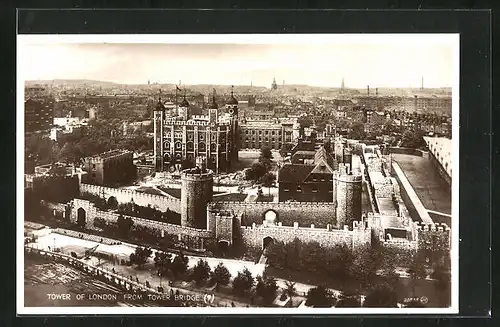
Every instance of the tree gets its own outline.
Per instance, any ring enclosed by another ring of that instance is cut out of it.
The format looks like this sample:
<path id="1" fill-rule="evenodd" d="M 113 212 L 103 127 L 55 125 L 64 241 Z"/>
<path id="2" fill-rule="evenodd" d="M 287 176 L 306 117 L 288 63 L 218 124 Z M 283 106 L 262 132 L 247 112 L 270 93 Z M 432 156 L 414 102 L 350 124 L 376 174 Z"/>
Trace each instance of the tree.
<path id="1" fill-rule="evenodd" d="M 210 276 L 211 269 L 207 262 L 207 261 L 200 259 L 197 263 L 193 268 L 193 278 L 198 285 L 199 285 L 206 281 Z"/>
<path id="2" fill-rule="evenodd" d="M 351 276 L 355 278 L 359 282 L 361 286 L 365 286 L 369 284 L 373 279 L 376 275 L 377 269 L 378 268 L 373 254 L 370 247 L 366 247 L 358 249 L 354 252 L 354 258 L 350 271 Z"/>
<path id="3" fill-rule="evenodd" d="M 266 172 L 260 179 L 260 181 L 264 187 L 268 187 L 268 194 L 270 197 L 270 189 L 273 185 L 276 179 L 276 175 L 271 172 Z"/>
<path id="4" fill-rule="evenodd" d="M 265 277 L 257 276 L 256 281 L 257 279 L 256 291 L 257 295 L 258 295 L 263 298 L 265 303 L 268 304 L 272 303 L 276 296 L 277 291 L 278 287 L 274 278 L 270 277 Z"/>
<path id="5" fill-rule="evenodd" d="M 272 152 L 270 148 L 266 146 L 265 146 L 261 148 L 260 153 L 259 159 L 265 159 L 272 160 L 273 156 L 272 157 Z"/>
<path id="6" fill-rule="evenodd" d="M 129 217 L 125 218 L 120 214 L 117 220 L 117 222 L 118 228 L 122 236 L 126 237 L 128 236 L 133 225 L 134 225 L 134 221 Z"/>
<path id="7" fill-rule="evenodd" d="M 260 162 L 256 162 L 252 164 L 253 165 L 249 168 L 250 170 L 250 172 L 246 173 L 246 177 L 251 177 L 249 178 L 255 181 L 259 180 L 268 170 L 268 169 L 265 165 Z"/>
<path id="8" fill-rule="evenodd" d="M 280 147 L 279 153 L 283 159 L 285 157 L 289 154 L 287 153 L 290 153 L 294 146 L 292 143 L 284 143 L 281 148 Z"/>
<path id="9" fill-rule="evenodd" d="M 148 248 L 137 247 L 134 253 L 130 254 L 130 260 L 131 264 L 136 264 L 140 269 L 145 264 L 152 253 L 152 249 Z"/>
<path id="10" fill-rule="evenodd" d="M 354 124 L 353 125 L 351 128 L 352 129 L 349 135 L 350 138 L 358 140 L 363 140 L 364 138 L 365 140 L 366 134 L 364 130 L 364 124 L 359 122 Z"/>
<path id="11" fill-rule="evenodd" d="M 228 270 L 223 264 L 221 261 L 215 268 L 212 274 L 212 279 L 216 284 L 216 290 L 218 290 L 220 285 L 225 285 L 229 284 L 229 283 L 231 276 Z"/>
<path id="12" fill-rule="evenodd" d="M 284 291 L 287 296 L 291 298 L 292 297 L 296 295 L 296 289 L 295 284 L 297 283 L 293 282 L 285 281 L 285 285 L 286 287 Z"/>
<path id="13" fill-rule="evenodd" d="M 449 289 L 451 282 L 451 277 L 450 273 L 446 267 L 442 265 L 436 265 L 433 270 L 431 277 L 437 281 L 437 287 L 442 290 L 445 290 Z"/>
<path id="14" fill-rule="evenodd" d="M 340 278 L 344 278 L 350 276 L 350 268 L 354 260 L 354 256 L 352 251 L 349 247 L 344 244 L 337 244 L 332 250 L 328 251 L 326 257 L 324 261 L 325 266 L 325 270 L 330 274 L 336 277 Z"/>
<path id="15" fill-rule="evenodd" d="M 181 252 L 180 254 L 175 257 L 172 263 L 171 270 L 175 278 L 183 274 L 187 271 L 189 259 Z"/>
<path id="16" fill-rule="evenodd" d="M 316 286 L 318 287 L 312 288 L 308 291 L 305 304 L 308 306 L 323 308 L 331 307 L 334 301 L 333 296 L 330 291 L 326 288 L 322 286 Z"/>
<path id="17" fill-rule="evenodd" d="M 412 286 L 414 296 L 415 294 L 415 287 L 416 281 L 420 279 L 424 279 L 427 277 L 427 273 L 425 267 L 425 261 L 424 256 L 421 252 L 417 252 L 413 257 L 407 270 L 408 275 L 409 274 L 412 281 Z"/>
<path id="18" fill-rule="evenodd" d="M 404 132 L 402 136 L 401 142 L 401 146 L 403 147 L 414 148 L 416 149 L 425 146 L 425 142 L 423 138 L 425 134 L 425 132 L 424 132 L 419 129 L 409 129 Z"/>
<path id="19" fill-rule="evenodd" d="M 163 276 L 167 274 L 171 267 L 172 261 L 172 254 L 158 251 L 155 253 L 154 262 L 155 266 L 157 269 L 158 275 Z"/>
<path id="20" fill-rule="evenodd" d="M 233 283 L 233 292 L 239 295 L 243 295 L 247 292 L 253 287 L 254 283 L 254 279 L 250 271 L 245 267 L 242 271 L 238 272 L 237 276 L 234 278 Z"/>
<path id="21" fill-rule="evenodd" d="M 386 283 L 381 283 L 383 284 L 378 284 L 372 287 L 369 291 L 365 299 L 363 307 L 381 307 L 386 308 L 397 307 L 397 295 L 395 289 Z"/>

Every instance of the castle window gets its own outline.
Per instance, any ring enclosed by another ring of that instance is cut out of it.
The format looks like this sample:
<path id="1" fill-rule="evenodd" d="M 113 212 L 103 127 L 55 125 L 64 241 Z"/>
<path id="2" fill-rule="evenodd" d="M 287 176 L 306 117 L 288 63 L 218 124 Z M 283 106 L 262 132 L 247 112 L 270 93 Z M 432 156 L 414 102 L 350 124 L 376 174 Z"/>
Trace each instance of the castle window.
<path id="1" fill-rule="evenodd" d="M 177 149 L 181 149 L 182 145 L 180 142 L 176 142 L 178 143 L 175 143 L 175 148 Z"/>
<path id="2" fill-rule="evenodd" d="M 202 134 L 199 135 L 199 140 L 202 140 L 200 141 L 204 140 L 204 135 Z"/>
<path id="3" fill-rule="evenodd" d="M 266 130 L 265 133 L 265 135 L 268 135 L 269 133 L 270 132 Z"/>
<path id="4" fill-rule="evenodd" d="M 259 135 L 262 135 L 262 131 L 260 129 L 259 131 Z"/>
<path id="5" fill-rule="evenodd" d="M 312 191 L 313 193 L 317 193 L 318 191 L 318 189 L 317 188 L 313 188 Z"/>
<path id="6" fill-rule="evenodd" d="M 284 191 L 285 192 L 289 192 L 289 189 L 285 188 Z"/>
<path id="7" fill-rule="evenodd" d="M 272 131 L 272 135 L 275 135 L 275 131 Z"/>
<path id="8" fill-rule="evenodd" d="M 302 192 L 302 189 L 300 185 L 298 186 L 297 187 L 297 192 Z"/>
<path id="9" fill-rule="evenodd" d="M 275 140 L 274 136 L 272 139 L 273 143 Z"/>
<path id="10" fill-rule="evenodd" d="M 252 130 L 252 135 L 255 135 L 255 130 Z"/>
<path id="11" fill-rule="evenodd" d="M 91 168 L 95 169 L 96 167 L 96 165 L 95 164 L 91 165 L 94 166 Z"/>

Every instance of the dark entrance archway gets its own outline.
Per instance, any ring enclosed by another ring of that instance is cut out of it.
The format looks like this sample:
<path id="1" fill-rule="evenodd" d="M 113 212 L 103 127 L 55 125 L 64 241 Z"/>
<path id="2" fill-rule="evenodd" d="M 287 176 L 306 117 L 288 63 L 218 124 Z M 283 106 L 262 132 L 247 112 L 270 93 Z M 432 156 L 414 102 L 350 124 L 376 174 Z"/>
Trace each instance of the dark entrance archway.
<path id="1" fill-rule="evenodd" d="M 118 202 L 116 198 L 117 197 L 111 196 L 107 201 L 108 206 L 112 209 L 117 209 L 118 206 Z"/>
<path id="2" fill-rule="evenodd" d="M 262 242 L 263 246 L 262 244 L 262 249 L 264 250 L 274 243 L 274 239 L 272 237 L 268 236 L 264 238 Z"/>
<path id="3" fill-rule="evenodd" d="M 86 212 L 83 208 L 79 208 L 77 211 L 77 224 L 81 227 L 85 227 L 86 223 Z"/>
<path id="4" fill-rule="evenodd" d="M 228 253 L 229 247 L 229 241 L 223 240 L 219 240 L 218 243 L 218 250 L 224 255 Z"/>

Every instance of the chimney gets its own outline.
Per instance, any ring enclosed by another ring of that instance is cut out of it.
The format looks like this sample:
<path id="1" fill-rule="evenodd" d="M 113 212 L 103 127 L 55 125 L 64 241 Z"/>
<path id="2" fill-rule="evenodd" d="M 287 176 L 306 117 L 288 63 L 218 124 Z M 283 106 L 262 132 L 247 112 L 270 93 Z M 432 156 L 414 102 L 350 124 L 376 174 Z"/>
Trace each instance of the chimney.
<path id="1" fill-rule="evenodd" d="M 375 91 L 376 91 L 375 95 L 378 96 L 378 88 L 376 88 Z"/>
<path id="2" fill-rule="evenodd" d="M 367 94 L 369 97 L 370 93 L 370 88 L 368 84 L 367 86 Z"/>
<path id="3" fill-rule="evenodd" d="M 417 101 L 417 97 L 419 96 L 415 95 L 414 96 L 414 109 L 416 113 L 418 108 Z"/>

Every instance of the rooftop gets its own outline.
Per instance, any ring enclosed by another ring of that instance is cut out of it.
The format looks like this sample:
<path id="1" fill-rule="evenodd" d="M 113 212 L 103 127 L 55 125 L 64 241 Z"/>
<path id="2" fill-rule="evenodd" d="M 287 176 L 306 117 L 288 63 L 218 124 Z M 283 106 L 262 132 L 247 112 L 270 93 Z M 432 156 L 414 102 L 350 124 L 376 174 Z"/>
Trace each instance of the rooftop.
<path id="1" fill-rule="evenodd" d="M 304 181 L 314 168 L 315 167 L 311 165 L 293 164 L 285 164 L 280 170 L 278 176 L 278 182 L 300 182 Z"/>

